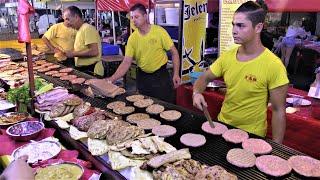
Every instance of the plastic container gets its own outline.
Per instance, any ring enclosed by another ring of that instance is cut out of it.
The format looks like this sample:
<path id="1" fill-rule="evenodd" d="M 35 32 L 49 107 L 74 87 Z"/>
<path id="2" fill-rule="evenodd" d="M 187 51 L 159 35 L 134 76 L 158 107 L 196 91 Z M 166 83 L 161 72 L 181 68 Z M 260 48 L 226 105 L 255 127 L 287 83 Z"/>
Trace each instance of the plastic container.
<path id="1" fill-rule="evenodd" d="M 6 130 L 6 133 L 13 139 L 17 141 L 28 141 L 36 138 L 44 128 L 44 124 L 42 122 L 36 121 L 24 121 L 26 122 L 21 122 L 11 126 Z"/>
<path id="2" fill-rule="evenodd" d="M 179 8 L 165 8 L 165 12 L 166 24 L 177 26 L 179 25 Z"/>
<path id="3" fill-rule="evenodd" d="M 190 74 L 189 72 L 190 79 L 190 81 L 193 85 L 197 79 L 204 73 L 202 72 L 192 72 Z"/>
<path id="4" fill-rule="evenodd" d="M 103 56 L 110 55 L 118 55 L 119 53 L 119 46 L 117 45 L 113 45 L 106 43 L 102 43 L 102 54 Z"/>

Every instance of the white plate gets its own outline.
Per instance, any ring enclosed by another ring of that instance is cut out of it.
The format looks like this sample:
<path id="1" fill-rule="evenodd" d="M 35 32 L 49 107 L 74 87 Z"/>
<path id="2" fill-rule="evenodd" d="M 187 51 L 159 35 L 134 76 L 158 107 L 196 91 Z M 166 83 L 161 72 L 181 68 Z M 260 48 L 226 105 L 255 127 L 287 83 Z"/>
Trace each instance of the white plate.
<path id="1" fill-rule="evenodd" d="M 40 142 L 35 142 L 24 145 L 18 148 L 12 153 L 12 157 L 15 159 L 19 158 L 19 157 L 24 155 L 28 155 L 28 163 L 36 163 L 36 162 L 50 159 L 58 155 L 61 150 L 61 146 L 59 143 L 52 141 L 38 141 Z"/>
<path id="2" fill-rule="evenodd" d="M 6 100 L 0 100 L 0 111 L 9 109 L 15 107 L 15 105 L 11 103 Z"/>
<path id="3" fill-rule="evenodd" d="M 311 105 L 311 101 L 304 99 L 303 99 L 299 102 L 302 102 L 298 105 L 305 106 Z M 292 104 L 294 101 L 298 99 L 299 98 L 286 98 L 286 102 Z"/>

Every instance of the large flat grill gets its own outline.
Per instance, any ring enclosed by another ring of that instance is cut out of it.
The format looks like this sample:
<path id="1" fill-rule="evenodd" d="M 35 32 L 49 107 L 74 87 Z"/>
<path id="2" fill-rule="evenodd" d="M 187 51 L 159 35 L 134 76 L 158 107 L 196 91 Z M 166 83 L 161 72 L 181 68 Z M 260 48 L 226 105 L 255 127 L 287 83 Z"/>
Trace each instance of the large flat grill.
<path id="1" fill-rule="evenodd" d="M 187 147 L 180 143 L 180 136 L 186 133 L 192 132 L 193 133 L 199 133 L 205 135 L 207 141 L 204 146 L 197 148 L 190 148 L 192 158 L 208 165 L 219 165 L 225 168 L 229 171 L 237 175 L 239 179 L 275 179 L 274 177 L 270 177 L 259 171 L 256 167 L 244 169 L 234 166 L 227 162 L 226 155 L 229 150 L 233 148 L 241 148 L 241 144 L 237 145 L 227 142 L 220 136 L 216 136 L 202 132 L 201 127 L 202 123 L 206 121 L 205 117 L 192 112 L 189 110 L 182 107 L 178 106 L 154 99 L 155 102 L 164 106 L 165 106 L 166 110 L 173 109 L 180 111 L 182 113 L 182 117 L 178 120 L 173 122 L 168 122 L 163 120 L 157 115 L 151 115 L 151 117 L 159 120 L 164 124 L 172 125 L 177 128 L 177 134 L 166 139 L 166 141 L 173 145 L 178 149 Z M 103 99 L 101 98 L 94 98 L 88 97 L 80 93 L 75 93 L 80 97 L 94 106 L 102 109 L 106 109 L 106 105 L 110 102 L 117 100 L 125 101 L 129 105 L 133 104 L 125 100 L 125 97 L 134 93 L 127 93 L 124 95 L 118 96 L 114 99 L 108 98 Z M 272 145 L 273 149 L 271 154 L 278 156 L 284 159 L 288 159 L 291 155 L 304 155 L 304 154 L 295 150 L 267 139 L 266 141 Z M 68 87 L 70 83 L 66 83 L 58 78 L 54 78 L 50 76 L 47 76 L 42 73 L 38 73 L 40 76 L 53 83 L 60 86 Z M 301 177 L 292 171 L 289 175 L 279 178 L 282 179 L 306 179 L 305 177 Z M 74 74 L 80 77 L 89 78 L 93 77 L 75 70 L 72 74 Z M 145 109 L 136 109 L 136 112 L 145 112 Z M 250 137 L 257 138 L 257 136 L 250 134 Z M 232 128 L 230 125 L 228 128 Z"/>

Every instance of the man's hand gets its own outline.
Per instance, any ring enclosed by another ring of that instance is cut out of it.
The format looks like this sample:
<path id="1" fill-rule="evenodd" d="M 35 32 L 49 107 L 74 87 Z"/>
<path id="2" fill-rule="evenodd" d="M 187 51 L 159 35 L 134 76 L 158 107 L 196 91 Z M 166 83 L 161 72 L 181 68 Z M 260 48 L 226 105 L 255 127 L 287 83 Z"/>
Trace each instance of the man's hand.
<path id="1" fill-rule="evenodd" d="M 207 107 L 207 104 L 202 94 L 200 93 L 194 93 L 193 98 L 193 106 L 194 106 L 202 111 L 203 111 L 203 107 L 202 109 L 203 106 Z"/>
<path id="2" fill-rule="evenodd" d="M 75 57 L 74 52 L 72 51 L 66 51 L 65 54 L 66 57 L 71 58 Z"/>
<path id="3" fill-rule="evenodd" d="M 34 174 L 33 170 L 27 163 L 28 156 L 23 156 L 13 161 L 4 171 L 0 178 L 0 179 L 13 180 L 34 180 L 35 175 Z"/>
<path id="4" fill-rule="evenodd" d="M 178 86 L 181 84 L 181 80 L 179 76 L 180 75 L 174 75 L 172 81 L 173 79 L 173 82 L 174 88 L 180 87 Z"/>

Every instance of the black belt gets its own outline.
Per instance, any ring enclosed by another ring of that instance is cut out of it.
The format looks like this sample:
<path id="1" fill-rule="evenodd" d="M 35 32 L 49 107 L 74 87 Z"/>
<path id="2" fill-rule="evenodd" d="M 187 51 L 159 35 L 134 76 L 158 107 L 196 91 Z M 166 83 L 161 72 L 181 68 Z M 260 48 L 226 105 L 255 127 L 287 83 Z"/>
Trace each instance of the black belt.
<path id="1" fill-rule="evenodd" d="M 151 74 L 149 75 L 154 74 L 155 74 L 163 71 L 167 69 L 166 66 L 167 68 L 167 64 L 162 65 L 158 70 L 157 70 L 151 73 L 148 73 L 144 71 L 139 67 L 137 67 L 139 73 L 146 74 Z"/>

